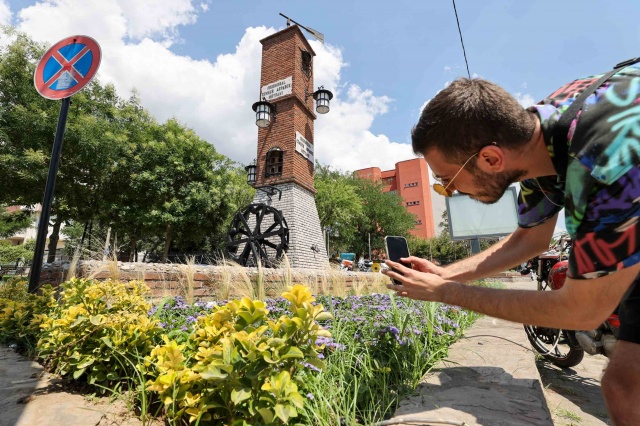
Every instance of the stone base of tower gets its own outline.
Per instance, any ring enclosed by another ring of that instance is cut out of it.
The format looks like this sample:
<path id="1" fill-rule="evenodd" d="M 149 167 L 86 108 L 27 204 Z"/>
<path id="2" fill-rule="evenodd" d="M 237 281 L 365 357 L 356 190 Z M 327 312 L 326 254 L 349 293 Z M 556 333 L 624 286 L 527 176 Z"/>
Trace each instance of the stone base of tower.
<path id="1" fill-rule="evenodd" d="M 273 186 L 282 191 L 282 197 L 278 201 L 278 194 L 272 196 L 270 201 L 268 195 L 262 191 L 258 190 L 252 203 L 261 203 L 268 204 L 281 211 L 287 223 L 290 232 L 287 256 L 292 268 L 323 269 L 329 267 L 328 257 L 315 201 L 313 194 L 295 183 L 286 183 Z"/>

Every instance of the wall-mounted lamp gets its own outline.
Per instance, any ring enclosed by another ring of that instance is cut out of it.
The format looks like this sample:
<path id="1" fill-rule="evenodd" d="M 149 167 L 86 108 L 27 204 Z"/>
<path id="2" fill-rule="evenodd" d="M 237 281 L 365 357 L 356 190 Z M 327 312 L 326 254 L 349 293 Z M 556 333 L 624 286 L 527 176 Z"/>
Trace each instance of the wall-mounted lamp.
<path id="1" fill-rule="evenodd" d="M 247 172 L 247 183 L 251 186 L 256 183 L 257 169 L 256 163 L 255 159 L 252 163 L 245 167 L 245 169 Z"/>
<path id="2" fill-rule="evenodd" d="M 263 100 L 255 103 L 252 105 L 252 109 L 256 112 L 256 125 L 261 128 L 269 127 L 271 123 L 276 121 L 276 108 L 275 104 L 269 103 L 264 97 Z"/>
<path id="3" fill-rule="evenodd" d="M 313 96 L 316 101 L 316 111 L 320 114 L 325 114 L 329 112 L 330 108 L 330 101 L 333 97 L 332 92 L 324 88 L 324 86 L 320 86 L 316 91 L 310 94 L 305 89 L 305 101 L 309 96 Z"/>

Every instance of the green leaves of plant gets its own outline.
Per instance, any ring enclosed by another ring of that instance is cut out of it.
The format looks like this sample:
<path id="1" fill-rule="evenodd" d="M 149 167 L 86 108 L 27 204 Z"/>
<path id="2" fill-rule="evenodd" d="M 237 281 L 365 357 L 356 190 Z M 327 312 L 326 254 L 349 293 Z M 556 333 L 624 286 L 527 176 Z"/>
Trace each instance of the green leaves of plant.
<path id="1" fill-rule="evenodd" d="M 318 326 L 316 319 L 330 319 L 332 315 L 325 313 L 321 305 L 313 306 L 314 299 L 309 289 L 301 285 L 295 285 L 282 295 L 293 304 L 289 314 L 274 320 L 267 320 L 264 302 L 247 299 L 232 301 L 199 319 L 192 334 L 182 347 L 181 363 L 170 362 L 179 345 L 168 337 L 164 336 L 165 344 L 154 349 L 152 355 L 146 359 L 146 364 L 162 373 L 147 383 L 147 389 L 157 392 L 171 418 L 178 419 L 186 412 L 191 422 L 208 415 L 218 419 L 236 418 L 231 424 L 288 424 L 304 406 L 304 399 L 297 390 L 308 373 L 308 364 L 323 369 L 325 365 L 319 358 L 315 343 L 319 335 L 331 336 L 329 332 Z"/>
<path id="2" fill-rule="evenodd" d="M 251 390 L 248 388 L 237 388 L 232 390 L 231 395 L 231 401 L 235 404 L 237 405 L 250 398 L 251 396 Z"/>

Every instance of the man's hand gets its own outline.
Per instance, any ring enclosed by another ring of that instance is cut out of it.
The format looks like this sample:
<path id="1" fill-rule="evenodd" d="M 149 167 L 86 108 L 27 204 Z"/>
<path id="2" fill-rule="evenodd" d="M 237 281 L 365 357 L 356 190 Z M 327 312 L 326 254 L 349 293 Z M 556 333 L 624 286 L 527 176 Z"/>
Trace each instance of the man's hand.
<path id="1" fill-rule="evenodd" d="M 402 282 L 402 285 L 390 284 L 386 287 L 394 291 L 400 296 L 407 297 L 418 300 L 433 301 L 441 301 L 442 294 L 442 287 L 450 282 L 436 274 L 440 268 L 428 261 L 414 257 L 400 259 L 411 263 L 414 269 L 408 268 L 399 263 L 388 260 L 385 262 L 391 269 L 382 270 L 382 273 L 398 281 Z"/>
<path id="2" fill-rule="evenodd" d="M 403 262 L 411 264 L 413 269 L 421 272 L 425 272 L 434 274 L 442 277 L 445 269 L 431 262 L 421 258 L 413 256 L 409 257 L 399 259 Z"/>

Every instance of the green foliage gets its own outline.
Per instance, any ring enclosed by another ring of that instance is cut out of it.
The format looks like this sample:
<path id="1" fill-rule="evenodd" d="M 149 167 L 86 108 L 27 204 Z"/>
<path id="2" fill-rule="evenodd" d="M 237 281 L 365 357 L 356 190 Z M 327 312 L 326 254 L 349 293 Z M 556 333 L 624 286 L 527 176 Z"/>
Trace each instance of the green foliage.
<path id="1" fill-rule="evenodd" d="M 40 330 L 40 326 L 46 319 L 49 311 L 57 304 L 53 296 L 54 291 L 50 285 L 41 287 L 39 295 L 27 293 L 27 282 L 22 279 L 15 278 L 0 284 L 0 342 L 4 344 L 16 344 L 18 348 L 26 350 L 29 354 L 33 354 Z"/>
<path id="2" fill-rule="evenodd" d="M 282 424 L 351 425 L 376 423 L 392 414 L 399 400 L 413 390 L 427 370 L 446 354 L 446 349 L 476 317 L 455 307 L 434 303 L 399 299 L 386 295 L 340 298 L 321 296 L 316 300 L 305 286 L 296 285 L 279 298 L 265 301 L 236 300 L 210 310 L 200 306 L 187 305 L 180 299 L 163 301 L 162 307 L 150 310 L 142 298 L 148 289 L 141 283 L 102 282 L 75 279 L 64 284 L 61 299 L 56 301 L 50 288 L 45 288 L 39 296 L 28 294 L 26 281 L 14 280 L 0 287 L 0 342 L 17 344 L 44 359 L 50 368 L 73 379 L 84 380 L 114 392 L 138 382 L 137 396 L 143 413 L 148 409 L 146 397 L 156 395 L 172 424 L 196 423 L 241 425 L 254 424 Z M 167 321 L 163 336 L 157 318 Z M 180 331 L 185 324 L 192 328 L 189 334 Z M 36 340 L 39 353 L 33 350 Z M 199 316 L 194 322 L 187 318 Z M 182 314 L 187 320 L 176 318 Z"/>
<path id="3" fill-rule="evenodd" d="M 371 249 L 381 251 L 385 248 L 383 238 L 387 235 L 402 235 L 407 236 L 409 231 L 415 227 L 415 216 L 408 212 L 401 198 L 397 193 L 389 192 L 382 192 L 382 184 L 363 179 L 359 179 L 350 174 L 332 170 L 317 163 L 315 173 L 314 182 L 318 192 L 315 197 L 322 228 L 331 227 L 331 251 L 352 251 L 358 253 L 368 253 L 369 245 L 369 237 L 371 237 Z"/>
<path id="4" fill-rule="evenodd" d="M 33 250 L 32 243 L 21 245 L 14 245 L 8 241 L 0 241 L 0 263 L 4 263 L 8 264 L 15 263 L 22 260 L 26 263 L 30 262 L 33 258 Z"/>
<path id="5" fill-rule="evenodd" d="M 0 238 L 5 237 L 9 237 L 29 227 L 33 221 L 32 215 L 29 210 L 12 212 L 11 213 L 7 212 L 4 206 L 0 205 Z"/>
<path id="6" fill-rule="evenodd" d="M 383 184 L 365 179 L 355 179 L 357 186 L 356 190 L 362 201 L 364 212 L 357 224 L 357 230 L 352 249 L 357 253 L 368 253 L 368 238 L 371 237 L 371 251 L 384 251 L 384 237 L 388 235 L 408 236 L 410 230 L 414 228 L 416 223 L 416 216 L 408 212 L 401 197 L 395 192 L 382 192 Z"/>
<path id="7" fill-rule="evenodd" d="M 276 320 L 267 319 L 268 312 L 263 302 L 245 298 L 214 309 L 213 313 L 200 318 L 187 342 L 181 345 L 165 336 L 165 344 L 154 349 L 145 362 L 154 378 L 147 383 L 147 389 L 158 393 L 171 420 L 177 422 L 185 416 L 190 423 L 205 421 L 228 424 L 288 424 L 304 407 L 304 399 L 300 393 L 309 374 L 305 368 L 305 364 L 321 369 L 325 366 L 317 354 L 323 347 L 316 344 L 318 337 L 330 337 L 329 333 L 318 325 L 317 321 L 326 321 L 332 317 L 319 305 L 315 305 L 309 289 L 301 285 L 296 285 L 282 295 L 290 304 L 289 313 Z"/>
<path id="8" fill-rule="evenodd" d="M 233 213 L 251 200 L 254 190 L 247 185 L 244 169 L 217 152 L 213 146 L 174 119 L 160 124 L 144 110 L 135 96 L 128 100 L 120 99 L 113 86 L 103 85 L 95 79 L 75 96 L 69 112 L 61 163 L 56 182 L 56 197 L 51 214 L 59 223 L 83 225 L 91 220 L 103 225 L 95 230 L 112 227 L 112 234 L 129 247 L 146 245 L 148 249 L 167 248 L 174 242 L 174 247 L 184 250 L 222 249 L 227 226 Z M 16 31 L 9 29 L 1 32 L 2 36 L 13 36 L 14 41 L 0 49 L 0 205 L 32 205 L 41 202 L 59 110 L 59 103 L 44 99 L 33 88 L 33 69 L 46 48 Z M 0 217 L 0 234 L 4 231 Z"/>
<path id="9" fill-rule="evenodd" d="M 306 388 L 314 397 L 305 406 L 306 424 L 333 426 L 337 424 L 353 425 L 364 424 L 375 424 L 393 414 L 400 400 L 412 393 L 425 374 L 436 362 L 447 354 L 447 347 L 462 335 L 462 331 L 472 323 L 477 316 L 457 308 L 437 303 L 417 301 L 404 298 L 397 299 L 389 295 L 375 294 L 367 296 L 339 298 L 324 295 L 318 298 L 336 318 L 326 326 L 331 328 L 333 341 L 325 344 L 333 350 L 325 351 L 327 368 L 318 374 L 309 378 Z"/>
<path id="10" fill-rule="evenodd" d="M 41 325 L 42 330 L 38 344 L 39 354 L 54 371 L 63 376 L 68 376 L 78 379 L 84 376 L 89 383 L 105 386 L 128 377 L 135 377 L 135 367 L 140 357 L 150 353 L 151 349 L 160 339 L 161 330 L 156 319 L 147 317 L 149 306 L 142 297 L 148 292 L 148 288 L 141 282 L 124 283 L 110 280 L 105 282 L 82 279 L 73 279 L 64 283 L 60 303 Z"/>
<path id="11" fill-rule="evenodd" d="M 361 199 L 356 191 L 356 183 L 352 175 L 333 170 L 318 163 L 315 169 L 314 182 L 317 192 L 315 200 L 319 215 L 321 226 L 331 228 L 330 235 L 337 235 L 334 244 L 337 249 L 349 249 L 357 230 L 356 225 L 364 212 Z"/>

